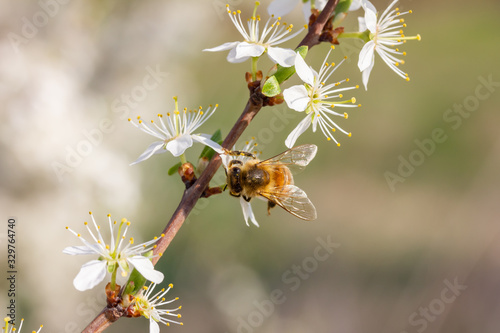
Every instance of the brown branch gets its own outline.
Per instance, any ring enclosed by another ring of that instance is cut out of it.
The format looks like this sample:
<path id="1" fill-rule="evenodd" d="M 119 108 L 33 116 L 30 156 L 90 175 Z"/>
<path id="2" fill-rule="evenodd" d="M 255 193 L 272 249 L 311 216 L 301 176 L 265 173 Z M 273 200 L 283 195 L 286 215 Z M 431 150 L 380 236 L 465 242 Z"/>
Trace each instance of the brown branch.
<path id="1" fill-rule="evenodd" d="M 221 164 L 221 159 L 219 155 L 215 155 L 196 182 L 196 183 L 185 191 L 177 208 L 163 231 L 164 237 L 161 237 L 156 244 L 157 246 L 154 252 L 155 256 L 152 261 L 155 266 L 160 257 L 158 254 L 164 253 L 200 197 Z M 230 149 L 236 142 L 253 119 L 264 105 L 265 96 L 261 94 L 259 85 L 248 85 L 251 91 L 249 99 L 241 115 L 223 142 L 222 147 Z M 320 43 L 319 37 L 332 14 L 339 0 L 330 0 L 314 23 L 311 25 L 307 34 L 297 47 L 304 45 L 310 48 Z M 99 333 L 109 326 L 120 317 L 119 312 L 115 311 L 111 308 L 105 308 L 81 333 Z"/>
<path id="2" fill-rule="evenodd" d="M 316 45 L 321 43 L 320 37 L 323 31 L 323 29 L 328 22 L 333 12 L 336 7 L 339 0 L 329 0 L 328 2 L 315 21 L 311 25 L 310 23 L 309 29 L 307 34 L 299 44 L 297 47 L 304 46 L 308 46 L 310 50 L 310 48 Z"/>

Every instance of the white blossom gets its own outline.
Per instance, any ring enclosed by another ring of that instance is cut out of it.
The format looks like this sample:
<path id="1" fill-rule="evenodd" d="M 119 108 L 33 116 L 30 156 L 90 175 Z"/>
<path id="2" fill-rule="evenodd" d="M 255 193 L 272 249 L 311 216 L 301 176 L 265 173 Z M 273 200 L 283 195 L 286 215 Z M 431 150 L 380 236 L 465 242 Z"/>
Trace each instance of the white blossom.
<path id="1" fill-rule="evenodd" d="M 261 20 L 260 16 L 256 15 L 256 9 L 259 4 L 257 1 L 253 16 L 247 20 L 247 30 L 241 18 L 241 10 L 231 12 L 227 4 L 227 11 L 230 18 L 238 31 L 243 36 L 243 41 L 239 42 L 228 42 L 216 47 L 202 50 L 213 52 L 229 50 L 227 60 L 232 63 L 240 63 L 254 57 L 259 57 L 265 52 L 273 62 L 285 67 L 293 66 L 294 62 L 295 54 L 294 50 L 277 47 L 276 46 L 289 40 L 298 35 L 304 28 L 290 35 L 293 25 L 289 25 L 281 22 L 281 17 L 277 17 L 271 16 L 266 22 L 262 30 L 259 25 Z"/>
<path id="2" fill-rule="evenodd" d="M 144 287 L 140 294 L 135 297 L 133 308 L 136 312 L 148 319 L 150 323 L 150 333 L 160 333 L 160 328 L 158 322 L 169 327 L 171 323 L 183 325 L 183 323 L 169 318 L 181 318 L 181 314 L 175 313 L 182 308 L 181 307 L 173 308 L 159 308 L 178 300 L 178 297 L 171 300 L 166 301 L 164 296 L 169 292 L 173 285 L 170 283 L 167 289 L 163 288 L 158 292 L 156 294 L 152 295 L 154 289 L 156 285 L 152 282 L 149 287 Z"/>
<path id="3" fill-rule="evenodd" d="M 326 62 L 330 54 L 334 48 L 333 45 L 325 58 L 318 74 L 312 67 L 309 67 L 299 54 L 296 58 L 295 65 L 296 72 L 305 84 L 290 87 L 283 92 L 284 98 L 289 108 L 299 112 L 305 112 L 306 116 L 288 136 L 285 143 L 288 148 L 292 148 L 299 136 L 307 130 L 311 125 L 314 133 L 319 125 L 319 127 L 328 140 L 333 140 L 340 146 L 332 133 L 338 130 L 350 137 L 351 133 L 346 132 L 329 117 L 336 116 L 348 119 L 347 112 L 340 113 L 333 111 L 333 107 L 359 107 L 356 103 L 356 99 L 352 97 L 346 100 L 337 100 L 345 97 L 341 92 L 357 89 L 360 86 L 354 86 L 342 88 L 336 88 L 341 84 L 350 80 L 346 79 L 329 84 L 325 83 L 338 67 L 345 59 L 336 67 L 334 63 L 329 64 Z"/>
<path id="4" fill-rule="evenodd" d="M 212 135 L 194 133 L 197 129 L 207 121 L 210 116 L 214 113 L 218 106 L 216 103 L 215 107 L 210 106 L 205 112 L 200 106 L 197 110 L 188 110 L 185 107 L 183 111 L 178 111 L 177 97 L 174 97 L 175 103 L 175 110 L 166 114 L 166 117 L 162 114 L 158 114 L 158 123 L 151 120 L 151 124 L 147 124 L 138 117 L 138 123 L 128 119 L 134 126 L 146 133 L 160 140 L 152 143 L 139 157 L 132 165 L 143 161 L 155 154 L 163 153 L 167 151 L 171 152 L 173 156 L 177 157 L 182 155 L 186 150 L 193 145 L 193 142 L 198 142 L 206 145 L 214 149 L 220 148 L 220 145 L 210 139 Z"/>
<path id="5" fill-rule="evenodd" d="M 360 32 L 369 31 L 369 40 L 362 49 L 359 56 L 358 66 L 362 74 L 362 80 L 366 90 L 368 82 L 375 60 L 375 52 L 379 55 L 386 64 L 397 74 L 409 82 L 409 75 L 398 67 L 406 62 L 400 58 L 407 53 L 399 50 L 397 46 L 414 39 L 419 40 L 421 39 L 420 35 L 408 37 L 404 35 L 402 28 L 407 27 L 401 16 L 412 12 L 411 10 L 406 12 L 399 12 L 399 8 L 393 8 L 399 0 L 394 0 L 382 14 L 378 16 L 377 11 L 371 2 L 365 0 L 363 6 L 365 13 L 365 17 L 359 17 L 359 28 Z"/>
<path id="6" fill-rule="evenodd" d="M 19 326 L 19 328 L 16 328 L 15 325 L 9 325 L 10 320 L 12 320 L 8 317 L 5 317 L 4 319 L 5 325 L 2 329 L 2 333 L 21 333 L 22 328 L 24 320 L 24 318 L 21 319 L 21 323 Z M 35 332 L 36 331 L 31 331 L 34 333 L 40 333 L 43 327 L 43 325 L 40 325 L 39 329 Z"/>
<path id="7" fill-rule="evenodd" d="M 124 218 L 119 225 L 115 220 L 114 223 L 108 213 L 108 221 L 110 232 L 110 242 L 106 243 L 94 218 L 91 212 L 90 213 L 95 233 L 92 231 L 87 222 L 84 223 L 92 240 L 88 241 L 79 234 L 68 227 L 66 228 L 81 240 L 84 246 L 72 246 L 64 249 L 63 253 L 74 255 L 97 255 L 96 259 L 90 261 L 83 265 L 73 282 L 76 289 L 82 291 L 90 289 L 100 283 L 105 277 L 108 270 L 110 273 L 119 268 L 122 276 L 126 277 L 134 266 L 139 273 L 147 279 L 156 283 L 162 282 L 164 277 L 163 273 L 156 271 L 149 257 L 145 255 L 155 247 L 153 244 L 157 242 L 157 237 L 145 243 L 134 245 L 134 239 L 130 237 L 129 241 L 125 241 L 126 234 L 131 223 Z"/>

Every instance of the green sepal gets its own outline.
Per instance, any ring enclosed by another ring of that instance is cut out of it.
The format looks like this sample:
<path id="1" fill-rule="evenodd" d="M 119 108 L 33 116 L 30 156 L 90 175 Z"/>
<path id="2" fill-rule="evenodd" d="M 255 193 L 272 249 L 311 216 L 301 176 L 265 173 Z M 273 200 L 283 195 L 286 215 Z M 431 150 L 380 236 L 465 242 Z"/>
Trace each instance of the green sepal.
<path id="1" fill-rule="evenodd" d="M 107 270 L 109 273 L 113 273 L 118 267 L 117 268 L 117 264 L 116 262 L 112 264 L 108 264 L 107 266 Z"/>
<path id="2" fill-rule="evenodd" d="M 277 69 L 274 75 L 268 78 L 264 84 L 262 91 L 263 94 L 268 97 L 273 97 L 277 95 L 281 92 L 280 84 L 284 82 L 292 76 L 295 72 L 295 66 L 287 67 L 283 67 L 277 64 Z M 297 52 L 305 59 L 308 51 L 308 46 L 302 46 L 294 50 Z"/>
<path id="3" fill-rule="evenodd" d="M 182 164 L 180 161 L 179 163 L 178 163 L 171 167 L 168 171 L 168 175 L 170 176 L 176 173 L 179 168 Z"/>
<path id="4" fill-rule="evenodd" d="M 199 159 L 206 157 L 209 161 L 213 157 L 216 152 L 211 148 L 207 146 L 205 146 L 200 155 Z M 218 130 L 214 132 L 210 139 L 215 142 L 219 144 L 222 144 L 222 136 L 221 131 L 219 128 Z"/>

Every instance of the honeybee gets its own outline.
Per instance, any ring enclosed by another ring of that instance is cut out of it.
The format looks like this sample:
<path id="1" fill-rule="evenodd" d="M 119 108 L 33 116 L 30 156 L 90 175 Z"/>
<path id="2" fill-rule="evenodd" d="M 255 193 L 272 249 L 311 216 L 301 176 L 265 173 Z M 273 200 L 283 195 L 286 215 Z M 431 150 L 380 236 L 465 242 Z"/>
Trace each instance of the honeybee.
<path id="1" fill-rule="evenodd" d="M 315 156 L 317 151 L 317 146 L 312 144 L 305 144 L 290 149 L 274 157 L 261 161 L 253 154 L 242 151 L 234 151 L 224 150 L 225 155 L 238 156 L 245 156 L 250 158 L 243 162 L 237 159 L 231 160 L 228 164 L 226 172 L 227 178 L 227 185 L 230 195 L 236 197 L 241 197 L 248 202 L 255 197 L 261 197 L 268 200 L 268 214 L 270 214 L 270 210 L 277 205 L 298 218 L 309 221 L 317 218 L 316 209 L 303 190 L 294 185 L 291 169 L 295 171 L 305 168 Z"/>

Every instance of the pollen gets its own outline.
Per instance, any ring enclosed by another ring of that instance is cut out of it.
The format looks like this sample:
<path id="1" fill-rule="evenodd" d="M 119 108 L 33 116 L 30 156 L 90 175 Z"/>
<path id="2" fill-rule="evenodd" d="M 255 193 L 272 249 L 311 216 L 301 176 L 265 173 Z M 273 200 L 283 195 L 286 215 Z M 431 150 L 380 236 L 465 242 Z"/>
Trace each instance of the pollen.
<path id="1" fill-rule="evenodd" d="M 410 81 L 410 78 L 408 77 L 406 77 L 406 81 Z"/>
<path id="2" fill-rule="evenodd" d="M 88 222 L 84 222 L 84 225 L 87 226 L 88 224 Z"/>
<path id="3" fill-rule="evenodd" d="M 134 239 L 132 236 L 130 239 L 130 244 L 133 244 L 134 243 Z"/>
<path id="4" fill-rule="evenodd" d="M 131 118 L 128 118 L 129 123 L 131 120 Z"/>
<path id="5" fill-rule="evenodd" d="M 339 98 L 343 98 L 343 94 L 339 94 Z"/>
<path id="6" fill-rule="evenodd" d="M 169 288 L 173 288 L 173 284 L 171 283 L 167 286 L 169 286 Z"/>
<path id="7" fill-rule="evenodd" d="M 331 45 L 331 49 L 334 50 L 335 48 L 335 46 L 333 45 Z"/>
<path id="8" fill-rule="evenodd" d="M 358 89 L 359 89 L 359 85 L 356 85 L 355 88 Z"/>
<path id="9" fill-rule="evenodd" d="M 411 10 L 410 9 L 408 13 L 411 14 L 414 12 Z"/>
<path id="10" fill-rule="evenodd" d="M 168 112 L 167 115 L 169 118 L 171 114 Z"/>
<path id="11" fill-rule="evenodd" d="M 329 137 L 326 139 L 329 141 L 331 141 L 331 138 Z"/>
<path id="12" fill-rule="evenodd" d="M 421 39 L 421 38 L 420 34 L 417 34 L 417 40 L 420 41 Z"/>
<path id="13" fill-rule="evenodd" d="M 336 132 L 336 129 L 334 128 L 332 128 L 332 132 Z"/>
<path id="14" fill-rule="evenodd" d="M 349 134 L 348 132 L 348 137 L 351 137 L 352 135 L 351 131 Z"/>
<path id="15" fill-rule="evenodd" d="M 340 147 L 342 145 L 339 143 L 337 143 L 337 146 Z"/>
<path id="16" fill-rule="evenodd" d="M 356 99 L 357 98 L 353 97 L 352 96 L 351 101 L 354 105 L 356 103 Z"/>
<path id="17" fill-rule="evenodd" d="M 348 119 L 348 114 L 346 113 L 344 113 L 344 118 L 347 119 Z"/>

